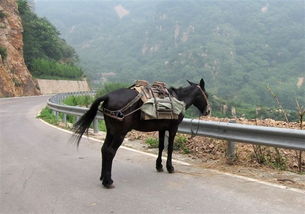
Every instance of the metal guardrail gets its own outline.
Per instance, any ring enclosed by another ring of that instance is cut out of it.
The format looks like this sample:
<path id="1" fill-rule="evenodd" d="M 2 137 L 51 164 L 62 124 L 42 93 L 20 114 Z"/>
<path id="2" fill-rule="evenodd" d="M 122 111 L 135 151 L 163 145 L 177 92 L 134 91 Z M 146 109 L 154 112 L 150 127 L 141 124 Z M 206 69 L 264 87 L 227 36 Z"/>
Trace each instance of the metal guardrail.
<path id="1" fill-rule="evenodd" d="M 234 146 L 235 142 L 247 143 L 292 149 L 305 150 L 305 130 L 301 130 L 282 128 L 267 127 L 223 122 L 205 121 L 185 118 L 179 126 L 178 132 L 186 134 L 190 134 L 202 136 L 206 136 L 221 139 L 228 140 L 228 150 L 227 157 L 234 157 Z M 60 102 L 68 96 L 75 95 L 94 95 L 94 92 L 79 92 L 75 93 L 70 93 L 58 94 L 50 98 L 47 103 L 49 107 L 56 113 L 60 112 L 71 115 L 80 116 L 88 110 L 87 108 L 64 105 Z M 103 115 L 99 112 L 94 121 L 94 129 L 97 133 L 97 121 L 103 119 Z"/>
<path id="2" fill-rule="evenodd" d="M 305 130 L 298 130 L 294 129 L 280 128 L 260 126 L 249 125 L 234 123 L 228 123 L 222 122 L 194 120 L 188 119 L 184 119 L 180 125 L 178 131 L 181 133 L 191 134 L 190 130 L 193 130 L 197 135 L 223 139 L 231 141 L 242 142 L 254 144 L 285 148 L 305 150 Z M 198 125 L 198 131 L 196 130 Z"/>

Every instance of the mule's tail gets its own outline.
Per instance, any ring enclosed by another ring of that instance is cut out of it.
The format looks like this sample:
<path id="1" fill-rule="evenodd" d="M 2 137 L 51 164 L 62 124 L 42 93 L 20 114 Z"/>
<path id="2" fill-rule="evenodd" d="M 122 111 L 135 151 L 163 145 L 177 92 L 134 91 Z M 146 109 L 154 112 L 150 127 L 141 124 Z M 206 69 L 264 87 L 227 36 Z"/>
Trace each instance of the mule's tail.
<path id="1" fill-rule="evenodd" d="M 77 148 L 84 133 L 87 131 L 95 117 L 97 113 L 100 103 L 106 100 L 107 98 L 107 96 L 102 96 L 104 97 L 97 98 L 92 104 L 89 110 L 82 116 L 80 118 L 74 125 L 73 127 L 74 135 L 76 138 Z"/>

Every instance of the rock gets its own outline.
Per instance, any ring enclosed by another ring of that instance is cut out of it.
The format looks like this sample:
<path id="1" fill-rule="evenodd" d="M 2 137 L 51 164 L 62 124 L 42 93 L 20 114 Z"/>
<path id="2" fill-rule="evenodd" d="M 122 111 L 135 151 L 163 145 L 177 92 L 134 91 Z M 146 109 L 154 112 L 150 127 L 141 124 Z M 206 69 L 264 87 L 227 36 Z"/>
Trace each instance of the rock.
<path id="1" fill-rule="evenodd" d="M 16 96 L 39 95 L 40 93 L 39 88 L 37 82 L 34 81 L 25 64 L 23 56 L 23 39 L 22 35 L 23 29 L 20 16 L 19 15 L 16 0 L 0 0 L 0 11 L 5 11 L 5 17 L 0 20 L 0 47 L 5 48 L 7 53 L 7 55 L 5 59 L 0 60 L 0 97 Z"/>

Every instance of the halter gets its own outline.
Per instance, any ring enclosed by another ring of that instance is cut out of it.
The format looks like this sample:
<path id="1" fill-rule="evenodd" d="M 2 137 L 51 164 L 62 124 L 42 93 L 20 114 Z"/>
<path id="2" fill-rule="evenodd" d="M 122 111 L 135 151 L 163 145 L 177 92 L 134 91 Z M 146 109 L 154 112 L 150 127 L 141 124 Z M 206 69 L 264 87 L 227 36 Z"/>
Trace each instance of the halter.
<path id="1" fill-rule="evenodd" d="M 199 130 L 199 121 L 200 115 L 199 115 L 197 120 L 198 120 L 196 129 L 194 132 L 193 127 L 193 121 L 194 119 L 191 120 L 191 138 L 195 137 L 197 134 Z M 206 94 L 198 84 L 197 86 L 200 90 L 207 104 L 207 109 L 210 109 L 210 107 L 207 96 L 206 95 Z"/>
<path id="2" fill-rule="evenodd" d="M 198 84 L 197 86 L 200 90 L 207 104 L 207 109 L 210 109 L 210 105 L 208 101 L 208 99 L 206 95 L 206 94 Z"/>

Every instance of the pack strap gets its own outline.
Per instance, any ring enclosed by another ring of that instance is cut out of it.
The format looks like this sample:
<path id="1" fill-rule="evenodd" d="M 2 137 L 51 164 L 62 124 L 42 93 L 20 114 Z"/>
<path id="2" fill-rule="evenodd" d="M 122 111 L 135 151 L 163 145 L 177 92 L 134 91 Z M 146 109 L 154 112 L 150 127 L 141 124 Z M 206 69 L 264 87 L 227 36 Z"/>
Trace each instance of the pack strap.
<path id="1" fill-rule="evenodd" d="M 106 108 L 99 109 L 103 114 L 115 119 L 122 121 L 124 118 L 134 113 L 139 110 L 140 110 L 141 106 L 138 108 L 126 114 L 124 114 L 124 112 L 134 105 L 134 104 L 140 100 L 143 95 L 142 93 L 139 93 L 135 98 L 128 103 L 122 108 L 118 110 L 110 110 Z"/>

